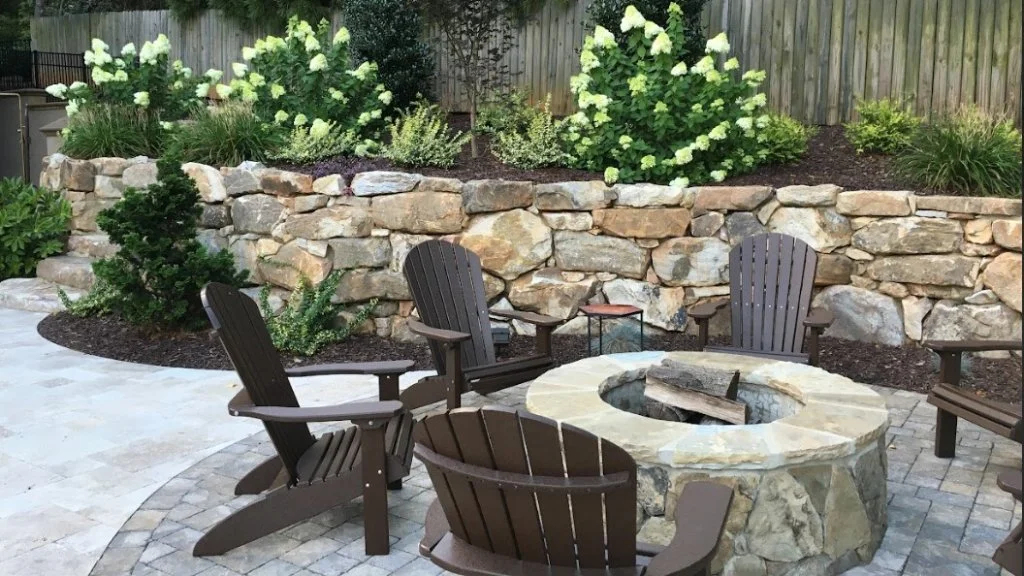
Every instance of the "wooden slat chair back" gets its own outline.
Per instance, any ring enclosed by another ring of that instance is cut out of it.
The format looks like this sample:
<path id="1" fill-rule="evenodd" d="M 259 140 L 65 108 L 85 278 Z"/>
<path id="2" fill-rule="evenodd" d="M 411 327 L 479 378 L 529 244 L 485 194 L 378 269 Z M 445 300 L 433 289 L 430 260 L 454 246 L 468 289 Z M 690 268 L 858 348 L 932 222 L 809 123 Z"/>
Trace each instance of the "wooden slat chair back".
<path id="1" fill-rule="evenodd" d="M 466 544 L 511 559 L 562 567 L 601 568 L 635 567 L 636 561 L 636 465 L 632 457 L 621 448 L 583 430 L 531 414 L 500 409 L 461 409 L 426 418 L 414 429 L 415 455 L 425 463 L 452 534 Z"/>
<path id="2" fill-rule="evenodd" d="M 469 334 L 472 338 L 462 342 L 462 364 L 465 369 L 492 364 L 496 361 L 480 259 L 475 253 L 449 242 L 433 240 L 424 242 L 414 247 L 407 256 L 403 268 L 418 313 L 423 323 L 430 327 Z M 445 352 L 442 344 L 434 340 L 428 340 L 438 372 L 444 374 Z"/>
<path id="3" fill-rule="evenodd" d="M 783 234 L 769 233 L 746 238 L 731 250 L 729 262 L 731 299 L 732 345 L 736 348 L 779 354 L 803 354 L 805 327 L 801 321 L 808 315 L 818 258 L 814 250 L 801 240 Z"/>
<path id="4" fill-rule="evenodd" d="M 221 341 L 253 404 L 259 406 L 298 407 L 299 403 L 256 303 L 238 290 L 222 284 L 211 284 L 204 291 L 204 304 L 208 316 Z M 286 469 L 293 480 L 298 477 L 298 461 L 316 441 L 307 424 L 264 421 L 264 426 Z"/>

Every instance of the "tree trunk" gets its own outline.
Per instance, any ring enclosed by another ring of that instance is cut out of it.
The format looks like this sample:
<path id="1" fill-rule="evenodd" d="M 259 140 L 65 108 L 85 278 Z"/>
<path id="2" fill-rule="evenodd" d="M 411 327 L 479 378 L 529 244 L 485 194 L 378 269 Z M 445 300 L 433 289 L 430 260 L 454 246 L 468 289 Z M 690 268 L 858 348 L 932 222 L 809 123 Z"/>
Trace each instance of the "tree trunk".
<path id="1" fill-rule="evenodd" d="M 479 157 L 479 150 L 475 128 L 476 128 L 477 108 L 477 99 L 475 96 L 471 95 L 469 99 L 470 129 L 470 134 L 471 138 L 470 142 L 471 146 L 471 155 L 474 159 Z"/>
<path id="2" fill-rule="evenodd" d="M 43 16 L 43 13 L 45 5 L 45 0 L 34 0 L 34 16 L 39 17 Z"/>

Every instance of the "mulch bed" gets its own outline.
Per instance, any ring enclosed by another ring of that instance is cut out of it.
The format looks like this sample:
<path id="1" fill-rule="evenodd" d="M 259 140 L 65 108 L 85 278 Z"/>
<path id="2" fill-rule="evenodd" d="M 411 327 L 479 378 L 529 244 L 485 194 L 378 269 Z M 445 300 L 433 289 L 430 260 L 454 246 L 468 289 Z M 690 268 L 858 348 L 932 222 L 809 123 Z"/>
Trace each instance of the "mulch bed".
<path id="1" fill-rule="evenodd" d="M 210 369 L 231 369 L 231 364 L 212 332 L 150 334 L 112 317 L 77 318 L 66 313 L 58 313 L 45 318 L 37 327 L 42 336 L 60 345 L 89 354 L 124 361 L 163 366 Z M 916 347 L 893 347 L 827 338 L 822 342 L 821 367 L 859 382 L 918 392 L 927 392 L 937 381 L 938 360 L 929 350 Z M 355 362 L 409 359 L 416 360 L 416 369 L 433 369 L 428 348 L 424 345 L 403 343 L 371 336 L 354 336 L 347 341 L 328 346 L 315 356 L 308 358 L 284 356 L 283 361 L 289 366 L 342 362 Z M 1001 401 L 1019 403 L 1022 377 L 1021 359 L 995 360 L 972 358 L 965 362 L 964 385 L 982 396 Z M 554 346 L 558 363 L 563 364 L 581 359 L 587 351 L 586 338 L 581 336 L 555 337 Z M 668 337 L 647 339 L 647 348 L 665 350 L 696 350 L 696 339 L 692 336 L 673 334 Z M 502 358 L 528 355 L 533 349 L 533 339 L 524 337 L 514 337 L 511 345 L 499 353 Z"/>
<path id="2" fill-rule="evenodd" d="M 858 154 L 852 145 L 846 140 L 842 126 L 825 126 L 809 141 L 807 154 L 800 161 L 790 164 L 758 167 L 754 172 L 726 179 L 721 185 L 769 185 L 777 188 L 792 185 L 835 184 L 850 190 L 915 190 L 918 194 L 957 193 L 923 189 L 897 177 L 891 167 L 892 157 L 875 154 Z M 467 143 L 453 168 L 448 169 L 400 167 L 385 158 L 362 158 L 342 156 L 309 165 L 277 165 L 282 169 L 309 174 L 316 178 L 337 173 L 349 180 L 357 173 L 377 170 L 415 172 L 430 176 L 457 178 L 464 181 L 479 179 L 523 180 L 544 183 L 586 180 L 603 180 L 603 174 L 566 168 L 523 170 L 502 164 L 490 151 L 489 138 L 481 135 L 478 139 L 481 152 L 480 157 L 473 159 Z M 449 123 L 454 130 L 469 131 L 468 115 L 452 114 Z"/>

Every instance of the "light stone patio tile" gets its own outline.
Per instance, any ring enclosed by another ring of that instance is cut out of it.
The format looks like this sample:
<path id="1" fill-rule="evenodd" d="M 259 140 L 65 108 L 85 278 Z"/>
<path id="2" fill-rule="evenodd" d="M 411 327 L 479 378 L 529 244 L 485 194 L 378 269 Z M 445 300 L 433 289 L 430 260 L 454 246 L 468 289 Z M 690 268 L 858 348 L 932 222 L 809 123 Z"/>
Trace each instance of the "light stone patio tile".
<path id="1" fill-rule="evenodd" d="M 346 576 L 387 576 L 390 571 L 367 564 L 360 564 L 346 573 Z"/>
<path id="2" fill-rule="evenodd" d="M 159 558 L 176 551 L 175 548 L 159 542 L 150 542 L 144 550 L 139 560 L 141 563 L 149 563 Z"/>
<path id="3" fill-rule="evenodd" d="M 149 564 L 151 566 L 172 576 L 193 576 L 215 565 L 207 559 L 195 557 L 189 552 L 179 550 L 161 557 Z"/>
<path id="4" fill-rule="evenodd" d="M 957 506 L 934 504 L 929 511 L 926 518 L 926 522 L 932 522 L 951 526 L 962 527 L 966 525 L 971 509 Z"/>
<path id="5" fill-rule="evenodd" d="M 969 520 L 973 524 L 979 524 L 988 526 L 999 529 L 1008 530 L 1013 519 L 1013 513 L 1008 510 L 976 504 L 971 512 Z"/>
<path id="6" fill-rule="evenodd" d="M 876 553 L 870 565 L 892 571 L 896 573 L 901 572 L 909 556 L 905 554 L 899 554 L 888 549 L 880 548 Z"/>
<path id="7" fill-rule="evenodd" d="M 334 576 L 340 574 L 345 574 L 360 563 L 356 560 L 336 553 L 324 557 L 308 566 L 306 570 L 325 576 Z"/>
<path id="8" fill-rule="evenodd" d="M 301 569 L 299 566 L 277 559 L 275 559 L 248 573 L 251 576 L 290 576 Z"/>
<path id="9" fill-rule="evenodd" d="M 963 538 L 959 547 L 960 551 L 971 554 L 990 557 L 1006 537 L 1006 530 L 991 527 L 980 524 L 969 523 L 966 527 Z"/>
<path id="10" fill-rule="evenodd" d="M 281 559 L 292 563 L 300 567 L 305 567 L 331 553 L 337 552 L 343 545 L 339 542 L 326 537 L 322 537 L 305 542 L 281 556 Z"/>
<path id="11" fill-rule="evenodd" d="M 241 573 L 246 573 L 264 564 L 273 559 L 278 558 L 302 544 L 299 540 L 289 538 L 280 533 L 275 533 L 244 545 L 219 556 L 209 557 L 216 563 Z"/>
<path id="12" fill-rule="evenodd" d="M 435 565 L 429 560 L 425 558 L 417 558 L 394 572 L 391 576 L 436 576 L 444 570 Z"/>
<path id="13" fill-rule="evenodd" d="M 390 571 L 394 571 L 411 562 L 417 558 L 417 556 L 403 551 L 395 550 L 384 556 L 371 556 L 365 563 Z"/>

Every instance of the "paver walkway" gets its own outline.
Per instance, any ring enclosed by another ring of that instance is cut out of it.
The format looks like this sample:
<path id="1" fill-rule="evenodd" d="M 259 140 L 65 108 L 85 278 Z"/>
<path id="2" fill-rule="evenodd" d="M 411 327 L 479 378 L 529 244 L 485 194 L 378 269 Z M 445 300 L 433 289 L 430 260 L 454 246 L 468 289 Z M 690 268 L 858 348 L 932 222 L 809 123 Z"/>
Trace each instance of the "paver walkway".
<path id="1" fill-rule="evenodd" d="M 234 497 L 232 488 L 239 477 L 275 451 L 262 432 L 205 459 L 153 495 L 120 531 L 93 571 L 93 576 L 121 576 L 127 574 L 146 576 L 237 576 L 243 574 L 255 576 L 428 576 L 443 572 L 417 553 L 427 507 L 435 497 L 425 470 L 417 460 L 402 490 L 389 492 L 392 551 L 388 556 L 365 557 L 361 508 L 359 500 L 264 538 L 219 557 L 193 558 L 190 550 L 204 530 L 254 497 Z M 1004 469 L 1021 466 L 1020 446 L 963 422 L 956 459 L 940 460 L 932 456 L 934 411 L 921 394 L 875 387 L 886 398 L 891 417 L 888 450 L 889 528 L 872 564 L 845 572 L 846 576 L 999 576 L 998 568 L 989 558 L 1012 524 L 1021 521 L 1021 507 L 996 486 L 995 476 Z M 521 408 L 528 384 L 482 398 L 470 393 L 463 398 L 466 405 L 496 403 Z"/>
<path id="2" fill-rule="evenodd" d="M 234 373 L 145 366 L 99 358 L 68 350 L 39 337 L 34 327 L 45 315 L 0 308 L 0 573 L 4 576 L 85 576 L 123 524 L 153 492 L 202 459 L 262 429 L 257 421 L 228 417 L 225 404 L 237 390 Z M 296 388 L 303 403 L 335 403 L 377 394 L 373 377 L 305 378 Z"/>

